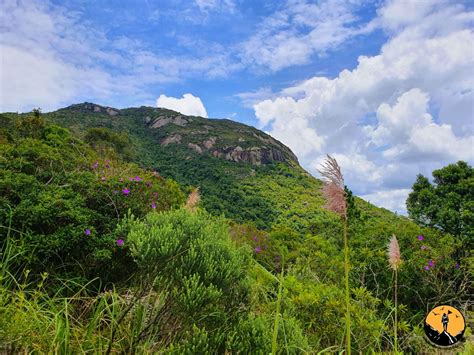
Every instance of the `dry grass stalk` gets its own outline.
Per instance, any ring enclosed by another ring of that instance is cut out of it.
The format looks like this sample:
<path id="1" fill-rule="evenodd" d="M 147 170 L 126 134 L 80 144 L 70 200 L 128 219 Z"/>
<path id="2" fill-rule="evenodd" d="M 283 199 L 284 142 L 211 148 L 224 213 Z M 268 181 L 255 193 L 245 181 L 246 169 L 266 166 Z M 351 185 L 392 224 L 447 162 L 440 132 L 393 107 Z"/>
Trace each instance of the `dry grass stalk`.
<path id="1" fill-rule="evenodd" d="M 398 270 L 402 262 L 401 257 L 400 249 L 398 241 L 395 235 L 392 235 L 389 243 L 387 252 L 389 264 L 392 269 L 393 269 L 394 275 L 393 294 L 394 292 L 394 350 L 397 355 L 398 351 L 398 297 Z"/>
<path id="2" fill-rule="evenodd" d="M 200 198 L 199 188 L 195 188 L 189 195 L 187 201 L 184 207 L 191 211 L 195 211 L 200 201 L 201 197 Z"/>
<path id="3" fill-rule="evenodd" d="M 347 219 L 347 205 L 344 187 L 345 187 L 344 180 L 341 170 L 335 158 L 328 155 L 320 170 L 318 170 L 323 179 L 324 185 L 322 191 L 326 201 L 325 208 L 338 214 L 345 219 Z"/>
<path id="4" fill-rule="evenodd" d="M 393 235 L 390 240 L 387 252 L 389 264 L 390 266 L 393 270 L 397 270 L 399 267 L 401 263 L 401 256 L 399 244 L 397 239 L 395 235 Z"/>
<path id="5" fill-rule="evenodd" d="M 340 168 L 335 158 L 328 155 L 320 170 L 318 170 L 323 179 L 324 185 L 322 190 L 323 194 L 326 199 L 326 203 L 325 208 L 338 214 L 341 216 L 343 228 L 344 250 L 345 291 L 346 315 L 346 354 L 351 355 L 351 318 L 350 295 L 349 275 L 350 269 L 348 235 L 347 203 L 346 199 L 344 179 Z"/>

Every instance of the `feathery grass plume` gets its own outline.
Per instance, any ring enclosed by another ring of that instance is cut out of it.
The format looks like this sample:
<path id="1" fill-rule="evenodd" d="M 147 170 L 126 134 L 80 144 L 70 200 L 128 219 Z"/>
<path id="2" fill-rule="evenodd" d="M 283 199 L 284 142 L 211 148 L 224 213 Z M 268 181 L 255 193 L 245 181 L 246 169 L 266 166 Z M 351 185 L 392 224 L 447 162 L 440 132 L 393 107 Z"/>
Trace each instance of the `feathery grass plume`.
<path id="1" fill-rule="evenodd" d="M 325 161 L 321 166 L 321 169 L 317 171 L 321 174 L 324 184 L 322 191 L 326 200 L 325 208 L 338 214 L 345 219 L 347 219 L 347 203 L 344 188 L 344 179 L 340 168 L 335 158 L 328 155 Z"/>
<path id="2" fill-rule="evenodd" d="M 392 269 L 394 273 L 394 287 L 393 291 L 394 295 L 394 351 L 396 355 L 398 351 L 398 329 L 397 331 L 398 323 L 398 302 L 397 298 L 398 278 L 398 270 L 401 264 L 401 256 L 399 244 L 397 239 L 395 235 L 392 235 L 388 247 L 387 251 L 388 259 L 389 264 Z"/>
<path id="3" fill-rule="evenodd" d="M 199 202 L 200 202 L 201 196 L 200 198 L 199 188 L 196 188 L 192 190 L 192 191 L 189 195 L 187 201 L 184 207 L 191 211 L 195 211 Z"/>
<path id="4" fill-rule="evenodd" d="M 323 195 L 326 199 L 326 203 L 325 208 L 336 213 L 341 217 L 343 228 L 344 250 L 345 287 L 345 293 L 346 313 L 345 317 L 346 321 L 346 354 L 351 355 L 351 326 L 350 303 L 349 273 L 350 269 L 348 239 L 348 226 L 347 203 L 344 180 L 340 167 L 335 158 L 328 155 L 326 159 L 322 165 L 320 170 L 318 170 L 323 179 L 324 185 L 322 191 Z"/>
<path id="5" fill-rule="evenodd" d="M 395 235 L 392 235 L 391 239 L 389 243 L 387 252 L 389 264 L 392 269 L 396 271 L 399 267 L 401 263 L 401 256 L 399 244 L 397 239 Z"/>

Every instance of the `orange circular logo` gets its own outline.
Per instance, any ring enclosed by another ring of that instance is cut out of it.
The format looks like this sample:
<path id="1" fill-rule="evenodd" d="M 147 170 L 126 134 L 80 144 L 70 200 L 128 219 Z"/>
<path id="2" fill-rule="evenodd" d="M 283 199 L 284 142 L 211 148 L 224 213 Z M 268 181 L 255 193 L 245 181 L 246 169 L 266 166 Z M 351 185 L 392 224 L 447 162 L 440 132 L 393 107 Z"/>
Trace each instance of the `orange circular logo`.
<path id="1" fill-rule="evenodd" d="M 466 326 L 464 317 L 461 312 L 452 306 L 444 305 L 440 305 L 431 310 L 426 317 L 424 327 L 425 333 L 428 339 L 435 344 L 442 347 L 449 347 L 454 345 L 462 339 Z"/>

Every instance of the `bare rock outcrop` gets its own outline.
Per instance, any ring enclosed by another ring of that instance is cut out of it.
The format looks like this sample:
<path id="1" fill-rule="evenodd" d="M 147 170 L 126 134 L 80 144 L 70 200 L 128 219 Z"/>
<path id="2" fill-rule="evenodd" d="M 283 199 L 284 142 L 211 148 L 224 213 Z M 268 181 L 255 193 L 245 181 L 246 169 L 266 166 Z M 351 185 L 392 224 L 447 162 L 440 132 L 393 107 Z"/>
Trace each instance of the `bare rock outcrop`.
<path id="1" fill-rule="evenodd" d="M 159 116 L 159 117 L 155 119 L 151 125 L 151 128 L 159 128 L 167 125 L 171 123 L 183 127 L 188 123 L 188 120 L 187 120 L 181 116 L 171 117 Z"/>
<path id="2" fill-rule="evenodd" d="M 215 145 L 217 138 L 218 137 L 210 137 L 209 139 L 204 141 L 203 144 L 204 147 L 209 150 L 210 149 Z"/>
<path id="3" fill-rule="evenodd" d="M 199 154 L 202 154 L 203 152 L 202 148 L 198 145 L 193 143 L 188 143 L 188 148 L 193 150 Z"/>
<path id="4" fill-rule="evenodd" d="M 166 138 L 161 142 L 161 146 L 163 146 L 164 147 L 169 145 L 170 144 L 178 144 L 181 142 L 182 138 L 182 136 L 178 134 L 173 134 L 175 135 L 171 135 Z"/>

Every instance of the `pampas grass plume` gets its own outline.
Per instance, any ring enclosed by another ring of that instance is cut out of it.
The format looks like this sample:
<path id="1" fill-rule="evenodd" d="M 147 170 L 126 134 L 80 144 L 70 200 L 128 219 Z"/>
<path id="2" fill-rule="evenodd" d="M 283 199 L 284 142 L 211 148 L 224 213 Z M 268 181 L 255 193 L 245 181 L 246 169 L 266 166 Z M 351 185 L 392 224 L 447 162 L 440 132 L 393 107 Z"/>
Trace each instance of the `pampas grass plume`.
<path id="1" fill-rule="evenodd" d="M 322 169 L 318 170 L 322 177 L 324 184 L 322 192 L 326 200 L 325 208 L 338 214 L 345 219 L 347 219 L 347 205 L 344 187 L 344 179 L 340 168 L 335 158 L 328 155 L 325 161 L 321 166 Z"/>
<path id="2" fill-rule="evenodd" d="M 396 270 L 400 267 L 401 263 L 401 256 L 399 244 L 397 239 L 395 235 L 392 235 L 391 239 L 390 240 L 387 252 L 389 264 L 392 269 Z"/>
<path id="3" fill-rule="evenodd" d="M 192 191 L 189 195 L 187 201 L 184 207 L 191 211 L 195 211 L 199 202 L 200 202 L 201 196 L 200 198 L 199 188 L 196 188 L 192 190 Z"/>

